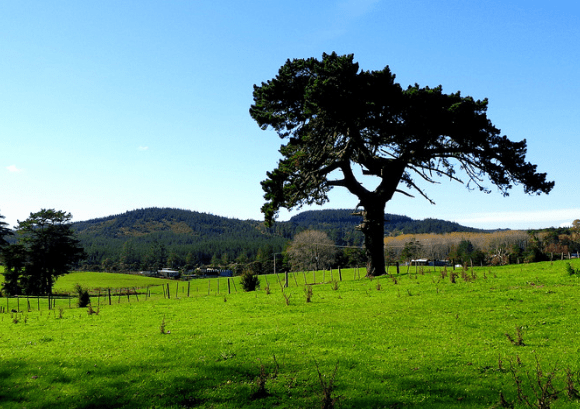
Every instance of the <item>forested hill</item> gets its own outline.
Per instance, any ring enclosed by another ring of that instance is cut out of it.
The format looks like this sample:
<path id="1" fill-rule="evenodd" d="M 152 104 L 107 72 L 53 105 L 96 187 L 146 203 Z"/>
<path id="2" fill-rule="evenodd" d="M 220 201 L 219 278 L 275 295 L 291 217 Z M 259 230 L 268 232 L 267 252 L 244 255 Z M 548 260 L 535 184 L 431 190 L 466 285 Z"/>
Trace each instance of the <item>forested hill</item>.
<path id="1" fill-rule="evenodd" d="M 385 235 L 395 232 L 410 234 L 433 233 L 468 232 L 482 232 L 483 230 L 462 226 L 457 223 L 436 219 L 415 220 L 406 216 L 390 214 L 385 214 Z M 341 209 L 336 210 L 305 211 L 291 218 L 290 222 L 302 228 L 306 227 L 319 230 L 348 229 L 353 228 L 361 223 L 361 217 L 352 215 L 353 210 Z"/>
<path id="2" fill-rule="evenodd" d="M 261 221 L 233 219 L 210 214 L 171 208 L 149 208 L 129 211 L 122 214 L 86 221 L 73 223 L 73 227 L 89 257 L 87 261 L 88 265 L 99 265 L 106 259 L 117 261 L 126 256 L 126 252 L 130 250 L 144 258 L 152 247 L 161 244 L 176 257 L 184 260 L 187 256 L 195 264 L 208 264 L 214 258 L 233 260 L 237 259 L 254 260 L 260 252 L 262 256 L 281 252 L 288 240 L 292 239 L 295 234 L 306 229 L 315 229 L 325 231 L 339 245 L 362 246 L 363 236 L 355 228 L 361 221 L 360 216 L 353 216 L 351 210 L 331 210 L 305 211 L 284 222 L 278 222 L 271 228 L 266 228 Z M 418 221 L 408 217 L 386 214 L 385 234 L 395 231 L 406 233 L 439 233 L 461 231 L 472 232 L 477 230 L 441 220 L 429 219 Z"/>

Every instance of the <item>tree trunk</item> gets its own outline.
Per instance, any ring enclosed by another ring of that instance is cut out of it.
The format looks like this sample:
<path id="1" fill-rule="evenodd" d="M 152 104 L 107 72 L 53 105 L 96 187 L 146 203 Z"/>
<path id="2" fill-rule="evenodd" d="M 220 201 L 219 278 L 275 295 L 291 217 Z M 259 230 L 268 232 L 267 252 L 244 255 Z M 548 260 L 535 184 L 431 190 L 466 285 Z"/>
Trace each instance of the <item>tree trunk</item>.
<path id="1" fill-rule="evenodd" d="M 364 210 L 362 213 L 363 221 L 359 228 L 363 233 L 365 237 L 365 250 L 367 258 L 367 276 L 377 276 L 386 274 L 385 270 L 384 251 L 384 212 L 385 204 L 378 201 L 374 201 L 369 203 L 362 203 Z"/>

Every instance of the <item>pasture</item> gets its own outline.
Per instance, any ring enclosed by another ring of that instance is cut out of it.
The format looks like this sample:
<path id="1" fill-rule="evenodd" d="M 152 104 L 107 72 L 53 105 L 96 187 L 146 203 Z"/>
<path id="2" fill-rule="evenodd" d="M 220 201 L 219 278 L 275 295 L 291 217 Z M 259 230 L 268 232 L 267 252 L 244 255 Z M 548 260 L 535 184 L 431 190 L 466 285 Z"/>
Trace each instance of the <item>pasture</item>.
<path id="1" fill-rule="evenodd" d="M 312 273 L 290 275 L 289 288 L 281 290 L 282 277 L 268 276 L 268 290 L 263 275 L 259 291 L 244 293 L 236 280 L 227 292 L 227 279 L 192 281 L 187 295 L 187 283 L 156 280 L 142 283 L 120 281 L 144 278 L 100 273 L 74 273 L 60 279 L 55 288 L 64 292 L 78 283 L 93 290 L 93 314 L 64 302 L 52 309 L 20 308 L 20 313 L 0 313 L 0 408 L 271 408 L 319 407 L 360 408 L 480 408 L 505 407 L 512 402 L 517 407 L 532 407 L 553 388 L 558 397 L 548 408 L 580 407 L 577 394 L 580 362 L 579 275 L 568 275 L 565 260 L 535 264 L 475 268 L 466 272 L 426 268 L 369 280 L 352 270 L 342 270 L 342 282 L 336 274 L 317 272 L 315 285 L 304 286 L 315 281 Z M 95 294 L 107 288 L 142 288 L 134 295 L 95 299 Z M 580 269 L 580 260 L 571 260 L 572 267 Z M 540 383 L 545 391 L 532 390 Z M 164 296 L 169 282 L 170 297 Z M 307 302 L 308 287 L 313 291 Z"/>

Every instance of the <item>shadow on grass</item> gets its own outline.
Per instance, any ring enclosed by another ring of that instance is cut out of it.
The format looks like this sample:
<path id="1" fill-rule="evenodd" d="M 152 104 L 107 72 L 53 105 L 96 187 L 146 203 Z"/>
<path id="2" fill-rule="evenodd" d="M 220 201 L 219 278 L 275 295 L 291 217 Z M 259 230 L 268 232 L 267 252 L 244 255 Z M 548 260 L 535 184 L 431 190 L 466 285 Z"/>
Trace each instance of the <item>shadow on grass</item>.
<path id="1" fill-rule="evenodd" d="M 322 392 L 315 367 L 306 361 L 300 368 L 282 365 L 275 373 L 272 366 L 267 366 L 266 395 L 256 399 L 257 381 L 260 375 L 260 367 L 255 361 L 246 362 L 233 358 L 227 361 L 200 361 L 184 360 L 180 365 L 154 364 L 95 365 L 87 362 L 66 363 L 13 360 L 3 361 L 0 370 L 0 400 L 2 408 L 74 408 L 81 409 L 104 408 L 204 408 L 321 407 Z M 342 362 L 338 370 L 335 393 L 339 408 L 468 407 L 488 407 L 494 403 L 498 392 L 477 388 L 472 381 L 468 394 L 462 384 L 466 380 L 444 375 L 437 378 L 422 377 L 417 374 L 394 376 L 364 384 L 356 384 L 358 370 L 356 362 Z M 332 368 L 329 358 L 326 368 Z"/>

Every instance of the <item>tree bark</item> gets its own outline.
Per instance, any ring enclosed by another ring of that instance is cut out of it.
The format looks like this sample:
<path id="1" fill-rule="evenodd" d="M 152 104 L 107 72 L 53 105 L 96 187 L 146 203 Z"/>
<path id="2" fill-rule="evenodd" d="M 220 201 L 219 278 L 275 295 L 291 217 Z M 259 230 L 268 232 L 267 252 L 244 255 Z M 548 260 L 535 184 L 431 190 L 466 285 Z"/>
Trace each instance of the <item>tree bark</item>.
<path id="1" fill-rule="evenodd" d="M 386 274 L 384 258 L 384 213 L 385 203 L 378 201 L 371 201 L 367 203 L 362 203 L 364 210 L 362 213 L 363 221 L 359 227 L 365 237 L 365 251 L 367 258 L 367 276 L 377 276 Z"/>

